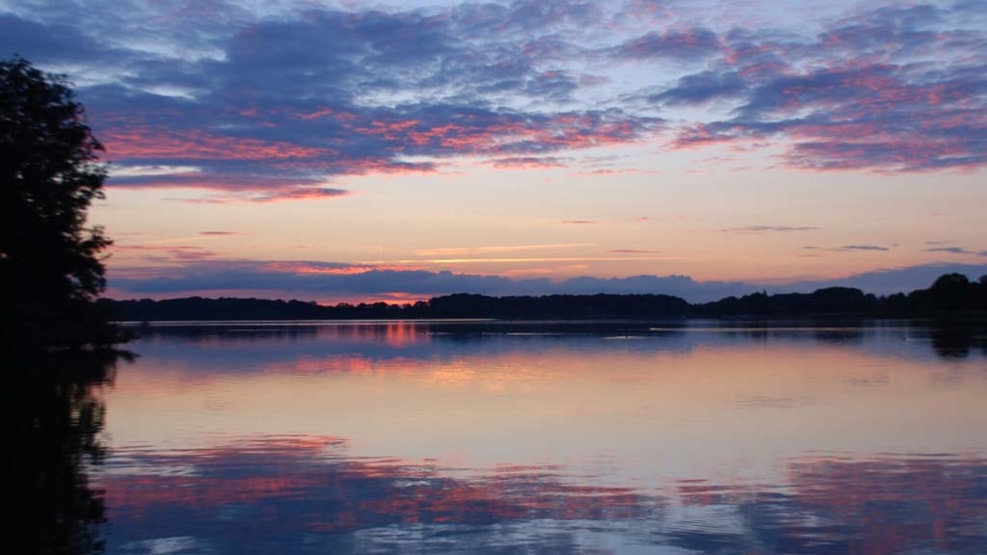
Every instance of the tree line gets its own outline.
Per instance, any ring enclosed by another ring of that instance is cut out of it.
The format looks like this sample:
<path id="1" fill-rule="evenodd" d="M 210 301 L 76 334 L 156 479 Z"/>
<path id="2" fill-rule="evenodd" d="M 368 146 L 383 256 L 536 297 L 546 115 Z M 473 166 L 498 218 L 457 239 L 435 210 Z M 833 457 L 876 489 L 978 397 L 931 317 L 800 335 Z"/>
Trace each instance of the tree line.
<path id="1" fill-rule="evenodd" d="M 867 294 L 856 288 L 830 287 L 807 293 L 770 294 L 757 292 L 740 297 L 729 297 L 712 302 L 692 304 L 679 297 L 659 294 L 625 294 L 518 296 L 498 297 L 463 293 L 436 297 L 429 300 L 397 305 L 381 302 L 356 304 L 342 303 L 330 306 L 296 300 L 273 300 L 250 298 L 214 298 L 193 297 L 162 300 L 98 300 L 97 305 L 120 321 L 376 319 L 482 318 L 503 319 L 554 319 L 577 320 L 676 318 L 699 317 L 821 316 L 828 315 L 904 317 L 919 316 L 987 315 L 987 275 L 974 282 L 961 274 L 941 275 L 929 288 L 885 296 Z"/>

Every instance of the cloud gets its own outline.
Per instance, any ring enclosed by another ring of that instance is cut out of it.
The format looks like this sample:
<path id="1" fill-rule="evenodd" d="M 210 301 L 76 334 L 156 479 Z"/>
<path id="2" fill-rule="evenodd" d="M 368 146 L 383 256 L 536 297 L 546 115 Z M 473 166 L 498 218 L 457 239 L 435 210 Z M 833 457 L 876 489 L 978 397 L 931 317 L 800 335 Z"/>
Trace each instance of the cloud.
<path id="1" fill-rule="evenodd" d="M 653 31 L 641 36 L 626 41 L 615 50 L 615 55 L 620 58 L 645 59 L 661 58 L 691 60 L 701 59 L 710 56 L 719 52 L 721 47 L 718 36 L 711 30 L 699 26 L 687 29 L 671 29 L 663 31 Z"/>
<path id="2" fill-rule="evenodd" d="M 333 198 L 347 196 L 351 193 L 345 189 L 327 188 L 295 188 L 284 191 L 278 191 L 266 193 L 250 197 L 251 202 L 274 202 L 288 200 Z"/>
<path id="3" fill-rule="evenodd" d="M 10 13 L 0 13 L 0 54 L 6 55 L 14 53 L 25 55 L 41 60 L 57 60 L 61 62 L 80 62 L 123 55 L 125 52 L 112 48 L 106 47 L 107 41 L 100 41 L 89 35 L 84 30 L 65 23 L 46 23 L 29 20 Z"/>
<path id="4" fill-rule="evenodd" d="M 813 226 L 789 226 L 767 225 L 753 225 L 748 226 L 722 229 L 723 232 L 740 233 L 753 233 L 776 232 L 792 232 L 813 231 L 820 228 Z"/>
<path id="5" fill-rule="evenodd" d="M 354 264 L 312 261 L 260 261 L 212 259 L 180 260 L 170 258 L 171 266 L 162 271 L 115 269 L 110 274 L 110 284 L 116 298 L 131 298 L 143 296 L 174 297 L 192 294 L 212 294 L 235 295 L 238 289 L 251 296 L 292 297 L 303 299 L 320 299 L 374 297 L 391 294 L 420 299 L 455 293 L 480 293 L 494 296 L 568 294 L 665 294 L 679 296 L 691 302 L 704 302 L 766 290 L 772 293 L 805 292 L 832 286 L 857 287 L 871 293 L 884 294 L 926 288 L 942 274 L 956 272 L 973 277 L 987 274 L 987 265 L 937 264 L 885 269 L 834 279 L 767 284 L 751 282 L 699 281 L 683 275 L 641 275 L 622 278 L 603 278 L 584 276 L 560 280 L 541 278 L 515 278 L 493 275 L 433 271 L 392 264 Z"/>
<path id="6" fill-rule="evenodd" d="M 786 149 L 777 162 L 782 166 L 822 171 L 841 170 L 872 170 L 890 172 L 920 172 L 981 167 L 987 162 L 987 84 L 983 34 L 961 18 L 968 7 L 957 6 L 955 14 L 931 5 L 908 7 L 882 7 L 831 23 L 810 41 L 778 36 L 769 32 L 730 32 L 724 42 L 731 53 L 711 69 L 681 78 L 672 86 L 648 97 L 661 104 L 696 103 L 719 99 L 734 101 L 729 118 L 683 125 L 674 146 L 683 148 L 714 143 L 743 144 L 753 141 L 775 141 Z"/>
<path id="7" fill-rule="evenodd" d="M 819 288 L 836 286 L 855 287 L 874 294 L 890 294 L 900 292 L 905 292 L 929 287 L 939 276 L 950 273 L 959 273 L 974 279 L 987 274 L 987 264 L 959 264 L 934 263 L 920 265 L 880 269 L 836 279 L 799 281 L 783 285 L 774 285 L 772 291 L 780 291 L 810 292 Z"/>
<path id="8" fill-rule="evenodd" d="M 415 256 L 430 257 L 442 257 L 459 256 L 473 254 L 477 254 L 519 252 L 529 251 L 567 249 L 583 247 L 593 247 L 594 243 L 543 243 L 544 244 L 498 245 L 487 245 L 472 247 L 447 247 L 420 249 L 414 252 Z"/>
<path id="9" fill-rule="evenodd" d="M 671 105 L 695 105 L 717 100 L 741 97 L 749 89 L 746 81 L 737 72 L 725 71 L 706 71 L 681 77 L 678 81 L 663 91 L 645 96 L 649 101 Z"/>
<path id="10" fill-rule="evenodd" d="M 549 157 L 513 157 L 493 159 L 486 162 L 492 166 L 498 168 L 525 169 L 541 169 L 565 167 L 566 163 L 563 159 L 556 157 Z"/>
<path id="11" fill-rule="evenodd" d="M 625 278 L 601 278 L 581 277 L 558 281 L 541 278 L 510 278 L 501 276 L 433 271 L 382 265 L 333 263 L 309 261 L 277 262 L 237 260 L 203 260 L 170 267 L 159 275 L 151 275 L 144 271 L 131 274 L 125 267 L 111 273 L 110 286 L 118 295 L 172 297 L 191 293 L 206 294 L 210 291 L 234 294 L 230 286 L 254 295 L 267 291 L 271 297 L 283 297 L 287 294 L 300 298 L 346 298 L 394 293 L 400 293 L 421 298 L 461 292 L 482 293 L 490 295 L 521 295 L 623 293 L 661 293 L 708 300 L 732 294 L 745 294 L 751 291 L 749 285 L 727 282 L 697 282 L 686 276 L 636 276 Z"/>
<path id="12" fill-rule="evenodd" d="M 198 204 L 227 204 L 237 202 L 268 203 L 286 201 L 328 199 L 348 196 L 352 194 L 349 190 L 324 187 L 297 187 L 293 186 L 270 190 L 251 190 L 239 191 L 235 190 L 203 197 L 186 197 L 165 199 L 170 201 Z M 212 189 L 222 189 L 215 184 L 203 184 L 201 188 Z"/>
<path id="13" fill-rule="evenodd" d="M 848 245 L 837 248 L 836 250 L 848 252 L 859 251 L 874 251 L 885 252 L 891 250 L 887 247 L 880 246 L 874 245 Z"/>
<path id="14" fill-rule="evenodd" d="M 801 250 L 836 252 L 886 252 L 892 250 L 888 247 L 880 246 L 878 245 L 854 244 L 835 247 L 823 247 L 812 245 L 803 246 Z"/>
<path id="15" fill-rule="evenodd" d="M 983 256 L 987 256 L 987 250 L 974 251 L 961 247 L 957 247 L 934 247 L 925 249 L 925 252 L 939 252 L 953 254 Z"/>
<path id="16" fill-rule="evenodd" d="M 478 154 L 500 160 L 495 166 L 534 160 L 532 155 L 639 140 L 657 120 L 623 114 L 620 109 L 518 110 L 516 101 L 567 102 L 582 78 L 565 67 L 545 67 L 548 57 L 569 55 L 568 42 L 531 26 L 535 19 L 582 26 L 597 11 L 589 4 L 561 3 L 548 9 L 540 3 L 519 3 L 486 11 L 469 5 L 445 8 L 440 14 L 416 10 L 403 11 L 308 9 L 273 18 L 246 10 L 228 10 L 223 14 L 237 23 L 222 31 L 179 11 L 137 23 L 146 27 L 155 21 L 198 30 L 194 38 L 180 31 L 166 48 L 147 50 L 147 36 L 120 40 L 129 57 L 92 51 L 85 59 L 94 67 L 118 65 L 97 85 L 80 87 L 98 137 L 106 144 L 109 158 L 124 165 L 195 166 L 202 170 L 197 179 L 156 179 L 147 173 L 136 180 L 121 174 L 110 185 L 226 187 L 244 175 L 272 190 L 293 182 L 327 179 L 332 176 L 412 170 L 435 172 L 435 163 L 409 165 L 405 156 L 449 157 Z M 29 48 L 29 53 L 55 65 L 66 63 L 69 49 Z M 79 26 L 75 34 L 93 33 L 90 43 L 97 44 L 102 23 L 90 20 L 92 27 Z M 0 24 L 14 31 L 25 25 L 46 26 L 17 18 Z M 29 15 L 40 20 L 56 17 L 37 9 Z M 175 55 L 184 48 L 195 50 L 199 55 Z M 160 8 L 146 7 L 137 11 L 146 13 Z M 85 22 L 92 14 L 77 14 Z"/>
<path id="17" fill-rule="evenodd" d="M 329 183 L 339 176 L 412 172 L 433 173 L 467 158 L 499 168 L 581 166 L 593 148 L 658 141 L 672 148 L 698 148 L 718 143 L 738 148 L 767 144 L 777 146 L 776 166 L 814 171 L 929 172 L 987 166 L 987 55 L 976 3 L 879 5 L 807 29 L 786 27 L 778 17 L 759 29 L 735 20 L 712 21 L 696 10 L 632 4 L 619 9 L 599 3 L 574 1 L 438 4 L 425 8 L 332 8 L 288 2 L 278 9 L 216 1 L 191 8 L 135 1 L 39 2 L 10 5 L 0 17 L 0 52 L 19 52 L 45 67 L 71 73 L 97 137 L 107 144 L 106 158 L 121 166 L 171 170 L 114 173 L 110 186 L 183 187 L 240 190 L 243 182 L 275 199 L 283 189 Z"/>
<path id="18" fill-rule="evenodd" d="M 594 220 L 565 220 L 561 222 L 564 224 L 581 225 L 591 225 L 599 223 Z"/>
<path id="19" fill-rule="evenodd" d="M 213 251 L 196 246 L 182 245 L 117 245 L 113 247 L 114 251 L 132 257 L 136 256 L 146 263 L 159 263 L 178 264 L 214 259 L 218 255 Z"/>

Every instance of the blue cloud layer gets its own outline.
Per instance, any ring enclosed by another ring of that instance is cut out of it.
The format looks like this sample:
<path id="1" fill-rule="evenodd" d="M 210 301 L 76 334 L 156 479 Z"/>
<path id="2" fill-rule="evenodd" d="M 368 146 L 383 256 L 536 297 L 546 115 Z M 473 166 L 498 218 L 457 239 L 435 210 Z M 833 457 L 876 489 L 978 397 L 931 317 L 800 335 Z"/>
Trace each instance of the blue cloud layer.
<path id="1" fill-rule="evenodd" d="M 652 14 L 641 4 L 523 0 L 507 3 L 466 3 L 419 9 L 323 8 L 286 2 L 282 8 L 256 12 L 232 1 L 201 4 L 51 0 L 0 8 L 0 55 L 19 53 L 44 67 L 70 72 L 98 135 L 109 146 L 108 158 L 121 165 L 195 165 L 201 172 L 163 177 L 115 177 L 118 186 L 193 186 L 220 189 L 289 190 L 324 183 L 335 175 L 439 170 L 445 162 L 464 156 L 499 159 L 542 157 L 579 165 L 578 151 L 594 146 L 656 140 L 674 148 L 719 143 L 775 142 L 783 150 L 779 165 L 817 170 L 866 170 L 914 172 L 983 167 L 987 162 L 987 40 L 982 2 L 931 2 L 917 5 L 879 4 L 840 19 L 820 20 L 814 30 L 777 23 L 757 28 L 727 19 L 711 26 L 700 10 L 669 5 Z M 675 110 L 684 107 L 707 107 L 709 116 L 698 122 Z M 630 71 L 640 79 L 618 78 Z"/>
<path id="2" fill-rule="evenodd" d="M 441 271 L 379 269 L 338 263 L 310 262 L 278 263 L 251 261 L 192 260 L 162 276 L 142 277 L 114 277 L 109 284 L 118 294 L 131 298 L 145 296 L 180 296 L 189 292 L 204 293 L 256 295 L 268 291 L 270 296 L 283 297 L 286 293 L 300 299 L 364 297 L 392 294 L 421 298 L 456 293 L 479 293 L 493 296 L 614 293 L 619 294 L 667 294 L 681 297 L 691 302 L 703 302 L 765 290 L 776 293 L 791 292 L 810 292 L 820 288 L 834 286 L 856 287 L 875 294 L 888 294 L 928 287 L 941 274 L 957 272 L 975 279 L 987 274 L 987 264 L 935 264 L 880 270 L 837 279 L 774 284 L 709 281 L 698 281 L 683 275 L 643 275 L 621 278 L 578 277 L 557 281 L 544 278 L 520 278 Z M 297 271 L 302 266 L 308 271 Z"/>

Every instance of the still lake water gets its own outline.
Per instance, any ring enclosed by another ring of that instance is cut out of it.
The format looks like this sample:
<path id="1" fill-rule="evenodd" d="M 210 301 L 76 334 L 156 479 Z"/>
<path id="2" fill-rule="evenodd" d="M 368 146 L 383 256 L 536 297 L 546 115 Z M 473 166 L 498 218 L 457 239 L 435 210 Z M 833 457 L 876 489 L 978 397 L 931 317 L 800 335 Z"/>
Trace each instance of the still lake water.
<path id="1" fill-rule="evenodd" d="M 102 492 L 107 522 L 100 529 L 108 553 L 452 553 L 987 554 L 987 341 L 982 330 L 945 330 L 909 325 L 728 327 L 703 321 L 673 326 L 515 326 L 425 322 L 327 323 L 153 326 L 128 347 L 141 356 L 132 363 L 118 365 L 112 385 L 103 386 L 105 458 L 88 470 L 91 487 Z"/>

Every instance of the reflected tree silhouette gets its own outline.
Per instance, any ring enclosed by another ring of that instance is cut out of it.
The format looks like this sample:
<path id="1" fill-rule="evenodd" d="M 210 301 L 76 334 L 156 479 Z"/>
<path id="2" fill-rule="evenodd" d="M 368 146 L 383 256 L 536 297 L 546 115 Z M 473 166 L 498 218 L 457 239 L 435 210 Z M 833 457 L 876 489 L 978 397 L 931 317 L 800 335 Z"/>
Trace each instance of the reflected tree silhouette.
<path id="1" fill-rule="evenodd" d="M 101 433 L 104 422 L 105 407 L 98 393 L 101 386 L 113 383 L 114 365 L 121 353 L 81 352 L 64 352 L 28 358 L 2 356 L 8 382 L 3 388 L 2 407 L 3 424 L 10 440 L 7 457 L 3 457 L 3 475 L 8 484 L 6 491 L 12 506 L 7 518 L 11 534 L 7 539 L 8 544 L 22 546 L 20 553 L 59 554 L 103 553 L 105 543 L 100 536 L 100 530 L 106 519 L 102 493 L 92 488 L 87 475 L 87 467 L 101 463 L 106 452 Z"/>
<path id="2" fill-rule="evenodd" d="M 955 322 L 936 322 L 931 325 L 929 330 L 932 346 L 937 355 L 945 359 L 967 359 L 978 347 L 986 357 L 987 355 L 987 326 L 982 324 Z"/>
<path id="3" fill-rule="evenodd" d="M 933 348 L 940 357 L 947 359 L 960 359 L 967 358 L 970 354 L 972 335 L 972 330 L 965 328 L 937 327 L 932 327 L 930 332 Z"/>

